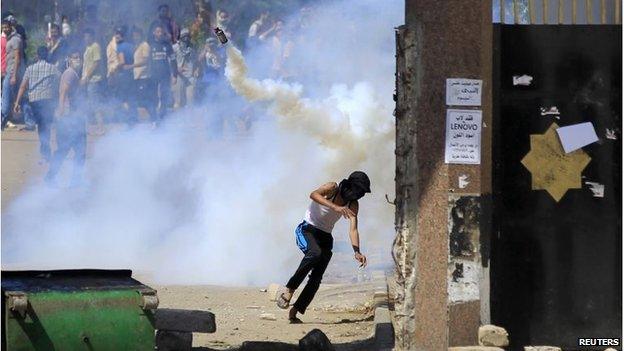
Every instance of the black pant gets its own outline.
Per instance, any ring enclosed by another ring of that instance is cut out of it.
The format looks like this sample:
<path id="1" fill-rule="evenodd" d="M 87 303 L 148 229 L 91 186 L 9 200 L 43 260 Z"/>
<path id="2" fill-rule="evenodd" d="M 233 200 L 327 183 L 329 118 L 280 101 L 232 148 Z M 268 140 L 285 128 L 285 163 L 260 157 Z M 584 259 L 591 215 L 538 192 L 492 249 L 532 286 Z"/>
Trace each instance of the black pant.
<path id="1" fill-rule="evenodd" d="M 298 268 L 285 287 L 293 290 L 297 289 L 307 274 L 311 271 L 308 281 L 299 297 L 293 306 L 297 311 L 303 314 L 312 300 L 318 290 L 324 273 L 330 261 L 332 254 L 333 242 L 333 238 L 331 234 L 320 230 L 305 222 L 299 225 L 296 232 L 298 244 L 305 254 Z"/>
<path id="2" fill-rule="evenodd" d="M 75 113 L 58 119 L 56 132 L 57 148 L 52 158 L 46 179 L 50 181 L 55 178 L 65 158 L 73 148 L 74 153 L 74 164 L 72 182 L 77 182 L 81 180 L 83 168 L 85 163 L 86 149 L 86 119 L 75 114 Z"/>
<path id="3" fill-rule="evenodd" d="M 134 79 L 131 71 L 123 71 L 118 73 L 117 78 L 116 85 L 118 96 L 118 100 L 122 103 L 126 103 L 128 108 L 126 111 L 123 105 L 121 111 L 120 120 L 125 123 L 132 126 L 138 123 L 136 97 L 135 92 L 136 92 Z"/>
<path id="4" fill-rule="evenodd" d="M 50 132 L 54 117 L 55 103 L 54 99 L 44 99 L 36 101 L 30 103 L 33 115 L 33 118 L 37 126 L 40 145 L 40 153 L 42 158 L 49 161 L 51 157 L 50 136 Z"/>
<path id="5" fill-rule="evenodd" d="M 157 109 L 157 93 L 155 84 L 150 77 L 143 79 L 135 79 L 135 86 L 137 101 L 137 106 L 144 108 L 148 111 L 151 121 L 155 122 L 157 119 L 156 111 Z"/>
<path id="6" fill-rule="evenodd" d="M 157 98 L 158 112 L 157 116 L 159 121 L 163 120 L 166 114 L 168 109 L 173 107 L 173 99 L 171 85 L 171 76 L 166 76 L 164 77 L 153 77 L 155 86 L 155 92 L 157 92 Z"/>

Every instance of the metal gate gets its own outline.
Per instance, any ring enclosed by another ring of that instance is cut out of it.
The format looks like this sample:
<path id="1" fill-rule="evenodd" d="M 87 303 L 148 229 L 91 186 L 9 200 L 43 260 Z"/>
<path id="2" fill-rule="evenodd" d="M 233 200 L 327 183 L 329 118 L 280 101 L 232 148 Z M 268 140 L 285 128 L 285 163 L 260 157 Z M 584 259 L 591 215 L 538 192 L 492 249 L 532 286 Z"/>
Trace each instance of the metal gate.
<path id="1" fill-rule="evenodd" d="M 521 350 L 523 345 L 555 345 L 567 350 L 602 349 L 607 347 L 578 347 L 578 338 L 621 338 L 622 282 L 621 128 L 622 40 L 620 25 L 593 25 L 592 1 L 571 1 L 557 9 L 558 22 L 578 25 L 518 25 L 494 24 L 494 131 L 493 147 L 494 229 L 491 242 L 491 322 L 504 327 L 510 332 L 511 348 Z M 570 153 L 563 150 L 557 128 L 589 122 L 599 140 Z M 513 23 L 536 23 L 536 1 L 514 2 Z M 619 23 L 620 1 L 600 1 L 600 23 Z M 580 3 L 585 5 L 585 24 L 578 24 Z M 542 5 L 542 18 L 548 18 L 550 2 L 543 0 Z M 610 2 L 616 12 L 605 10 Z"/>

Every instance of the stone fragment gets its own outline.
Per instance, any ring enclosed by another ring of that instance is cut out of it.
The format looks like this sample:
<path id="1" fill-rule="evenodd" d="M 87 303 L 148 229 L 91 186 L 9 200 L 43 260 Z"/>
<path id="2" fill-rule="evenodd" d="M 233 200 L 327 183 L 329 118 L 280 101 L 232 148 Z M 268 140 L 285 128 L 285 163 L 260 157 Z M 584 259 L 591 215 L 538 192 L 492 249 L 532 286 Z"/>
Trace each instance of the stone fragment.
<path id="1" fill-rule="evenodd" d="M 479 345 L 484 346 L 490 346 L 505 347 L 509 345 L 509 337 L 508 333 L 504 328 L 493 325 L 484 325 L 479 327 L 478 332 L 478 339 Z"/>
<path id="2" fill-rule="evenodd" d="M 272 283 L 274 284 L 270 284 L 267 290 L 268 296 L 270 301 L 276 301 L 278 292 L 280 291 L 280 285 L 278 284 Z"/>
<path id="3" fill-rule="evenodd" d="M 278 320 L 277 319 L 274 314 L 270 313 L 263 313 L 260 315 L 260 319 L 265 320 L 274 321 Z"/>
<path id="4" fill-rule="evenodd" d="M 552 346 L 525 346 L 524 349 L 526 351 L 562 351 L 562 349 L 558 347 Z"/>

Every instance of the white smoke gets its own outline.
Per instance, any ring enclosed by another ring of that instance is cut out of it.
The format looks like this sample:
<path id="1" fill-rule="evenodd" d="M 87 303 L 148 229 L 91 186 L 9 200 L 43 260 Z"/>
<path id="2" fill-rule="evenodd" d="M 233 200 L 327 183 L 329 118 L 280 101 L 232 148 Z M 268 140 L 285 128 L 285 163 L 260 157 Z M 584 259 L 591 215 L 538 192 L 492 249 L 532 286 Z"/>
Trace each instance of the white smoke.
<path id="1" fill-rule="evenodd" d="M 212 97 L 204 106 L 179 112 L 157 131 L 143 128 L 111 133 L 94 144 L 87 160 L 88 185 L 81 188 L 48 188 L 36 181 L 2 212 L 2 263 L 4 268 L 58 269 L 63 268 L 129 268 L 151 274 L 156 281 L 166 283 L 261 284 L 271 281 L 285 281 L 295 268 L 301 255 L 294 242 L 293 231 L 302 218 L 312 190 L 326 181 L 339 181 L 354 170 L 365 170 L 371 178 L 373 194 L 361 200 L 360 228 L 363 251 L 378 249 L 389 254 L 394 231 L 394 208 L 385 202 L 384 194 L 394 194 L 394 121 L 392 116 L 394 72 L 394 27 L 403 22 L 401 1 L 380 2 L 351 0 L 328 3 L 314 9 L 313 27 L 296 34 L 316 40 L 300 42 L 293 46 L 294 82 L 251 79 L 250 74 L 263 79 L 264 66 L 249 59 L 247 72 L 243 56 L 233 46 L 228 49 L 228 77 L 233 89 L 252 103 L 261 116 L 247 136 L 213 139 L 207 137 L 210 120 L 217 114 L 229 120 L 240 109 L 241 99 Z M 334 235 L 338 240 L 346 240 L 345 223 L 336 227 Z M 261 50 L 247 52 L 246 57 L 259 57 Z"/>
<path id="2" fill-rule="evenodd" d="M 388 108 L 379 102 L 379 98 L 369 82 L 361 82 L 351 89 L 344 85 L 337 85 L 331 88 L 331 96 L 325 100 L 317 102 L 302 98 L 302 87 L 269 79 L 259 81 L 248 77 L 246 64 L 240 51 L 231 45 L 227 50 L 228 57 L 225 74 L 234 89 L 250 101 L 270 101 L 271 110 L 279 119 L 280 124 L 288 130 L 297 130 L 311 136 L 325 147 L 336 152 L 336 160 L 327 165 L 328 176 L 337 177 L 344 175 L 345 169 L 354 169 L 363 165 L 370 157 L 376 145 L 384 147 L 391 144 L 394 134 L 390 120 L 383 116 L 388 113 Z"/>

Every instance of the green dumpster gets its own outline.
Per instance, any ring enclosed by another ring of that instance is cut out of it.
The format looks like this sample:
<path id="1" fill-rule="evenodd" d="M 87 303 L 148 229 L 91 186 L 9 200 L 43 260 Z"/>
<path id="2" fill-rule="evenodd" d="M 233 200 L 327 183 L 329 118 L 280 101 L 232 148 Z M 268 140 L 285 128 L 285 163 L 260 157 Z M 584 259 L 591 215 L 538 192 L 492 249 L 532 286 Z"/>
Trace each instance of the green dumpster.
<path id="1" fill-rule="evenodd" d="M 131 278 L 131 270 L 58 270 L 54 271 L 3 271 L 1 279 L 2 283 L 2 349 L 7 351 L 38 350 L 44 351 L 60 350 L 64 351 L 79 350 L 154 350 L 155 345 L 153 312 L 158 304 L 156 291 Z"/>

